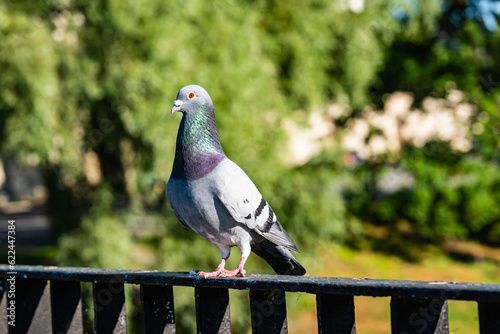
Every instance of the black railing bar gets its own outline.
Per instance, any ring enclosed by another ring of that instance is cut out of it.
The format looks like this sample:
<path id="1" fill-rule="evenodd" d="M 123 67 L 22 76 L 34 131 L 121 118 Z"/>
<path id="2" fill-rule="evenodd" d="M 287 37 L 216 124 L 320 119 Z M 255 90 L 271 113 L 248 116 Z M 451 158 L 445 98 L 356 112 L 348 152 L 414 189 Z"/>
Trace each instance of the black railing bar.
<path id="1" fill-rule="evenodd" d="M 269 290 L 279 290 L 293 292 L 302 292 L 314 294 L 336 294 L 360 296 L 410 298 L 433 298 L 490 302 L 500 302 L 500 284 L 480 283 L 436 282 L 353 278 L 337 277 L 284 276 L 276 275 L 250 275 L 246 277 L 228 278 L 214 278 L 206 279 L 197 277 L 184 272 L 142 271 L 86 268 L 64 267 L 16 266 L 16 277 L 32 279 L 61 280 L 66 280 L 90 282 L 110 282 L 134 284 L 164 285 L 238 289 Z M 0 277 L 6 277 L 11 268 L 6 265 L 0 265 Z"/>

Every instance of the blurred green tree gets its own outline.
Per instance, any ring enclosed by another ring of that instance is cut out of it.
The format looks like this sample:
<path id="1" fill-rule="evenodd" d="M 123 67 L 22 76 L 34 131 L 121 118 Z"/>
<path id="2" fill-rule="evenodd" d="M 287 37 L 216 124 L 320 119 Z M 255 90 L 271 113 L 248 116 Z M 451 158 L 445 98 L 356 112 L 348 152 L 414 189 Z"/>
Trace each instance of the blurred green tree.
<path id="1" fill-rule="evenodd" d="M 5 2 L 0 6 L 2 43 L 0 54 L 2 73 L 0 81 L 2 135 L 0 139 L 2 154 L 24 162 L 33 161 L 43 168 L 49 195 L 48 210 L 56 237 L 75 229 L 96 205 L 102 207 L 100 194 L 105 188 L 110 197 L 107 210 L 148 209 L 157 210 L 164 205 L 162 184 L 168 177 L 173 155 L 177 121 L 167 118 L 169 108 L 179 87 L 196 82 L 207 88 L 215 102 L 222 141 L 227 154 L 244 167 L 267 194 L 274 191 L 263 180 L 279 180 L 286 167 L 277 157 L 284 140 L 280 124 L 282 118 L 296 108 L 308 109 L 321 106 L 335 96 L 347 96 L 357 107 L 368 101 L 368 89 L 382 63 L 383 53 L 398 28 L 397 21 L 391 13 L 391 3 L 376 1 L 364 4 L 364 8 L 353 8 L 324 1 L 285 5 L 279 2 L 260 2 L 255 4 L 227 1 L 202 5 L 198 2 L 165 2 L 151 0 L 140 4 L 130 1 L 50 1 L 31 3 Z M 168 213 L 167 221 L 175 220 Z"/>
<path id="2" fill-rule="evenodd" d="M 408 219 L 414 227 L 417 234 L 434 241 L 449 237 L 473 239 L 496 245 L 500 245 L 500 214 L 494 205 L 500 185 L 498 177 L 498 167 L 500 160 L 500 79 L 499 64 L 500 30 L 486 23 L 486 14 L 494 16 L 494 12 L 485 12 L 483 7 L 489 5 L 488 1 L 446 1 L 441 4 L 440 14 L 432 24 L 421 24 L 423 18 L 415 19 L 419 14 L 413 6 L 396 11 L 404 28 L 394 38 L 393 45 L 385 53 L 385 64 L 379 74 L 379 81 L 374 84 L 371 91 L 372 101 L 381 106 L 386 95 L 396 90 L 410 91 L 415 99 L 415 105 L 419 105 L 429 96 L 444 97 L 450 89 L 459 89 L 464 92 L 468 100 L 478 107 L 472 118 L 472 124 L 469 134 L 473 144 L 472 149 L 465 154 L 455 151 L 444 143 L 437 141 L 428 143 L 423 147 L 405 146 L 397 165 L 411 172 L 416 180 L 414 189 L 404 189 L 390 196 L 377 198 L 378 191 L 375 186 L 367 187 L 369 191 L 353 201 L 351 207 L 355 213 L 378 224 L 394 225 L 398 219 Z M 372 180 L 366 184 L 374 185 L 382 173 L 387 169 L 387 164 L 368 162 L 358 172 Z M 371 170 L 368 175 L 365 171 L 366 167 Z"/>

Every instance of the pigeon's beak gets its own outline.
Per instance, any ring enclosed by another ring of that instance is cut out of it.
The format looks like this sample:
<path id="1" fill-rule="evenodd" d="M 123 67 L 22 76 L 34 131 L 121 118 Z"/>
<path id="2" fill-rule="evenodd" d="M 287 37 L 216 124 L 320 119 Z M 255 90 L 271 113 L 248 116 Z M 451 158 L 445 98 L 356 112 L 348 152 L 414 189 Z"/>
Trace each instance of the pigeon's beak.
<path id="1" fill-rule="evenodd" d="M 176 100 L 174 103 L 173 108 L 172 107 L 171 113 L 172 115 L 177 112 L 180 111 L 181 106 L 185 103 L 186 102 L 184 102 L 180 100 Z"/>

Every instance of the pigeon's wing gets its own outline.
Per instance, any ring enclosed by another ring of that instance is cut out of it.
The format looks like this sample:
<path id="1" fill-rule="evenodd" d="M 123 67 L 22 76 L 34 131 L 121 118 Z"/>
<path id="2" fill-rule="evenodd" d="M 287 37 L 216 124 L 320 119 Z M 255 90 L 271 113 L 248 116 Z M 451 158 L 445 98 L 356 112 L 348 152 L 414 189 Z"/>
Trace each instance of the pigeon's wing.
<path id="1" fill-rule="evenodd" d="M 217 175 L 215 185 L 215 197 L 231 215 L 236 222 L 244 224 L 249 228 L 255 231 L 260 235 L 277 245 L 280 245 L 290 250 L 298 252 L 298 249 L 288 234 L 277 220 L 276 216 L 270 206 L 260 193 L 256 187 L 242 169 L 233 162 L 228 159 Z"/>

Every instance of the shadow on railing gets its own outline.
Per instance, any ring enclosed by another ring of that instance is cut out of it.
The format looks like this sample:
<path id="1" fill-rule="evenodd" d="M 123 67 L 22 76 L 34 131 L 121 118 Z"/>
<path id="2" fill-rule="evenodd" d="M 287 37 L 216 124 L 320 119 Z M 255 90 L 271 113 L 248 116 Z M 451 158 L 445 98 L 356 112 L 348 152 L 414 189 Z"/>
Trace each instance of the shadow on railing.
<path id="1" fill-rule="evenodd" d="M 89 282 L 93 283 L 94 325 L 95 333 L 126 333 L 125 299 L 124 284 L 139 284 L 140 288 L 141 309 L 144 333 L 175 333 L 173 286 L 193 286 L 195 292 L 197 333 L 230 333 L 229 289 L 249 289 L 252 333 L 287 333 L 285 292 L 302 292 L 316 294 L 318 327 L 319 333 L 355 333 L 354 296 L 391 297 L 391 325 L 393 333 L 448 333 L 447 299 L 477 301 L 480 334 L 500 334 L 500 284 L 488 284 L 386 280 L 348 278 L 253 275 L 242 278 L 221 278 L 205 279 L 178 272 L 134 271 L 82 268 L 27 266 L 17 266 L 11 270 L 10 266 L 0 264 L 0 312 L 7 315 L 0 317 L 0 333 L 82 333 L 82 316 L 80 282 Z"/>

